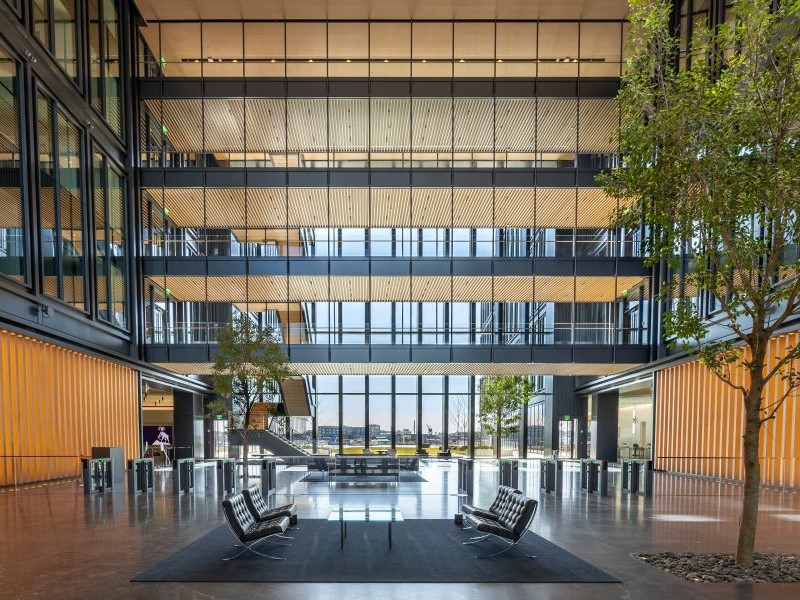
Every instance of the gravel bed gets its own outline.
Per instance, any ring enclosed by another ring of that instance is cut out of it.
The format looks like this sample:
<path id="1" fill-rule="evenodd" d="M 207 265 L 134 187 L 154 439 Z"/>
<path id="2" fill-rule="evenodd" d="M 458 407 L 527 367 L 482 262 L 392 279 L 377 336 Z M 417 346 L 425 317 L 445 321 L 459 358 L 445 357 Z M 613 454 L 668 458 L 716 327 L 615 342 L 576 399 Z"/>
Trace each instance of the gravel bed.
<path id="1" fill-rule="evenodd" d="M 735 564 L 733 554 L 697 554 L 690 552 L 678 553 L 664 552 L 655 554 L 636 554 L 635 557 L 663 570 L 689 581 L 707 583 L 721 582 L 738 583 L 800 583 L 800 555 L 763 554 L 756 554 L 753 568 L 744 568 Z"/>

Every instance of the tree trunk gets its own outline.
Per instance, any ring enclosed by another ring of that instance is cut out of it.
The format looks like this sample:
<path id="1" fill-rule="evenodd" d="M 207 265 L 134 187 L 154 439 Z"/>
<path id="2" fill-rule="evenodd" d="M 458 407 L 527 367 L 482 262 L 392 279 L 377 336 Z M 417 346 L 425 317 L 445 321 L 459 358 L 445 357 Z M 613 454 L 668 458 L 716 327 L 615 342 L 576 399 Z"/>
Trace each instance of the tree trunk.
<path id="1" fill-rule="evenodd" d="M 496 431 L 496 456 L 499 461 L 502 457 L 501 440 L 502 439 L 501 422 L 501 412 L 498 408 L 497 416 Z"/>
<path id="2" fill-rule="evenodd" d="M 248 487 L 249 483 L 248 455 L 249 447 L 247 429 L 243 429 L 242 432 L 243 463 L 243 488 Z"/>
<path id="3" fill-rule="evenodd" d="M 736 556 L 736 564 L 750 568 L 753 564 L 754 546 L 758 515 L 760 479 L 759 444 L 761 423 L 760 418 L 761 401 L 764 384 L 761 375 L 761 370 L 752 369 L 751 374 L 755 373 L 751 380 L 749 392 L 744 396 L 745 412 L 745 425 L 743 439 L 744 487 Z"/>

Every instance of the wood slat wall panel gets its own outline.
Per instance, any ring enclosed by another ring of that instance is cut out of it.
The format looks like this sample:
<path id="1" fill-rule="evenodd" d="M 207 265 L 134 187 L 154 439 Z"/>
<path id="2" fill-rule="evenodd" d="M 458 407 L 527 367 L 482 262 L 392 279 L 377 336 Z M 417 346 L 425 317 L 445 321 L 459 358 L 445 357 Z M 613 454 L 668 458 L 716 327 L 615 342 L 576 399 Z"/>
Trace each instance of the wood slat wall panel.
<path id="1" fill-rule="evenodd" d="M 453 221 L 452 208 L 452 191 L 448 188 L 412 188 L 411 202 L 412 210 L 411 224 L 421 227 L 450 227 Z"/>
<path id="2" fill-rule="evenodd" d="M 578 146 L 579 152 L 588 153 L 612 153 L 616 151 L 618 146 L 617 139 L 617 131 L 619 122 L 618 101 L 611 99 L 581 99 L 578 107 L 579 119 L 579 125 Z"/>
<path id="3" fill-rule="evenodd" d="M 288 227 L 451 227 L 510 227 L 571 228 L 575 226 L 577 201 L 577 227 L 600 228 L 609 227 L 609 220 L 617 202 L 597 188 L 576 188 L 563 188 L 360 188 L 330 188 L 330 199 L 326 188 L 205 188 L 154 188 L 147 191 L 156 199 L 163 197 L 163 204 L 169 211 L 170 218 L 180 227 L 203 227 L 206 219 L 208 227 L 286 227 L 288 210 Z"/>
<path id="4" fill-rule="evenodd" d="M 743 475 L 741 439 L 743 432 L 743 411 L 741 393 L 722 382 L 698 362 L 694 361 L 659 371 L 657 377 L 655 445 L 656 443 L 656 469 L 741 480 Z M 774 418 L 763 425 L 760 440 L 761 474 L 763 484 L 800 487 L 800 395 L 794 391 L 782 405 Z M 800 330 L 771 339 L 767 353 L 769 364 L 774 365 L 778 358 L 785 355 L 786 349 L 800 342 Z M 769 405 L 785 393 L 787 383 L 776 377 L 768 385 L 763 403 Z M 734 369 L 734 382 L 747 386 L 747 373 L 744 368 Z"/>
<path id="5" fill-rule="evenodd" d="M 245 115 L 247 126 L 246 146 L 248 151 L 255 152 L 284 153 L 286 146 L 286 99 L 247 98 L 245 102 Z M 250 125 L 254 123 L 259 124 L 256 126 Z"/>
<path id="6" fill-rule="evenodd" d="M 558 99 L 544 99 L 540 98 L 537 107 L 537 151 L 554 153 L 563 152 L 574 152 L 577 145 L 577 104 L 574 100 Z"/>
<path id="7" fill-rule="evenodd" d="M 633 289 L 647 280 L 637 276 L 581 276 L 577 277 L 559 276 L 430 276 L 293 276 L 288 280 L 283 276 L 252 276 L 210 277 L 169 275 L 162 278 L 152 278 L 155 283 L 170 289 L 172 297 L 179 301 L 200 301 L 246 303 L 321 301 L 381 301 L 496 302 L 573 302 L 610 302 L 618 297 L 623 289 Z"/>
<path id="8" fill-rule="evenodd" d="M 535 226 L 535 219 L 537 195 L 537 188 L 495 188 L 494 215 L 494 226 L 501 227 L 531 228 Z"/>
<path id="9" fill-rule="evenodd" d="M 140 456 L 137 373 L 129 368 L 0 329 L 0 455 L 7 458 L 0 458 L 0 486 L 26 483 L 80 475 L 80 455 L 91 455 L 92 446 L 124 446 L 127 459 Z M 41 457 L 12 459 L 8 456 Z"/>
<path id="10" fill-rule="evenodd" d="M 372 188 L 371 193 L 371 226 L 376 227 L 406 227 L 411 221 L 411 188 Z"/>
<path id="11" fill-rule="evenodd" d="M 526 152 L 536 147 L 536 99 L 520 98 L 506 99 L 500 98 L 496 102 L 496 148 L 498 152 Z"/>
<path id="12" fill-rule="evenodd" d="M 21 193 L 19 187 L 0 187 L 0 228 L 7 229 L 22 228 L 22 208 Z"/>
<path id="13" fill-rule="evenodd" d="M 270 153 L 335 151 L 348 152 L 380 151 L 385 152 L 544 152 L 614 152 L 617 143 L 611 140 L 618 126 L 618 101 L 610 99 L 540 98 L 401 98 L 293 98 L 287 99 L 243 98 L 193 100 L 168 98 L 162 101 L 151 99 L 143 100 L 149 111 L 166 125 L 169 142 L 179 151 L 201 151 L 205 129 L 205 150 L 209 152 L 240 152 L 245 149 Z"/>

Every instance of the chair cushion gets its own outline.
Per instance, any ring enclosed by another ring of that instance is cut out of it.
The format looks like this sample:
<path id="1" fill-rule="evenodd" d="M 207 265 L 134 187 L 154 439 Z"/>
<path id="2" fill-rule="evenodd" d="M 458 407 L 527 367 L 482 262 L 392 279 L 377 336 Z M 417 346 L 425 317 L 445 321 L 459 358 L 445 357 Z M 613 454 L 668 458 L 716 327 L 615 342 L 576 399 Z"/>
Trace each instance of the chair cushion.
<path id="1" fill-rule="evenodd" d="M 222 505 L 225 516 L 236 536 L 240 538 L 253 528 L 256 522 L 244 499 L 242 494 L 238 493 L 223 501 Z"/>
<path id="2" fill-rule="evenodd" d="M 285 532 L 289 525 L 289 517 L 282 517 L 258 523 L 241 537 L 242 541 L 249 541 L 258 539 L 272 535 Z"/>
<path id="3" fill-rule="evenodd" d="M 510 494 L 506 500 L 499 513 L 498 523 L 508 530 L 512 534 L 512 538 L 516 540 L 523 531 L 532 517 L 538 503 L 534 500 L 518 494 Z"/>
<path id="4" fill-rule="evenodd" d="M 513 539 L 513 533 L 507 528 L 503 526 L 498 522 L 494 520 L 481 518 L 473 514 L 465 515 L 468 523 L 473 526 L 476 531 L 493 534 L 508 539 Z"/>
<path id="5" fill-rule="evenodd" d="M 268 520 L 284 516 L 291 517 L 297 514 L 297 508 L 295 504 L 288 504 L 282 506 L 269 509 L 259 517 L 259 521 Z"/>
<path id="6" fill-rule="evenodd" d="M 498 520 L 499 517 L 495 514 L 485 509 L 474 506 L 466 504 L 462 506 L 462 512 L 467 515 L 471 514 L 486 519 L 494 520 Z"/>

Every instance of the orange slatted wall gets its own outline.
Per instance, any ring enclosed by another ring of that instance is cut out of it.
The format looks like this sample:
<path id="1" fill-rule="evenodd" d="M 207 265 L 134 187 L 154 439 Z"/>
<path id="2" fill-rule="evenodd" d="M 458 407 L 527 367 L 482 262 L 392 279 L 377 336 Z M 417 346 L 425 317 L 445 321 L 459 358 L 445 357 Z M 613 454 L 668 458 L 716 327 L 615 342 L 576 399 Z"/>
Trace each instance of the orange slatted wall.
<path id="1" fill-rule="evenodd" d="M 735 479 L 742 479 L 741 440 L 743 429 L 743 411 L 741 394 L 718 379 L 696 360 L 659 371 L 657 377 L 655 445 L 656 443 L 656 469 Z M 767 484 L 800 487 L 800 393 L 795 389 L 782 406 L 774 419 L 764 424 L 761 433 L 762 481 Z M 771 340 L 768 355 L 771 364 L 800 340 L 800 332 L 796 331 Z M 785 391 L 785 383 L 777 376 L 768 385 L 764 405 L 769 405 Z M 740 383 L 746 383 L 745 369 L 734 369 Z"/>
<path id="2" fill-rule="evenodd" d="M 79 455 L 91 455 L 92 446 L 121 446 L 125 448 L 126 459 L 138 456 L 138 413 L 137 372 L 123 366 L 0 329 L 0 486 L 47 480 L 78 475 L 80 471 Z"/>

